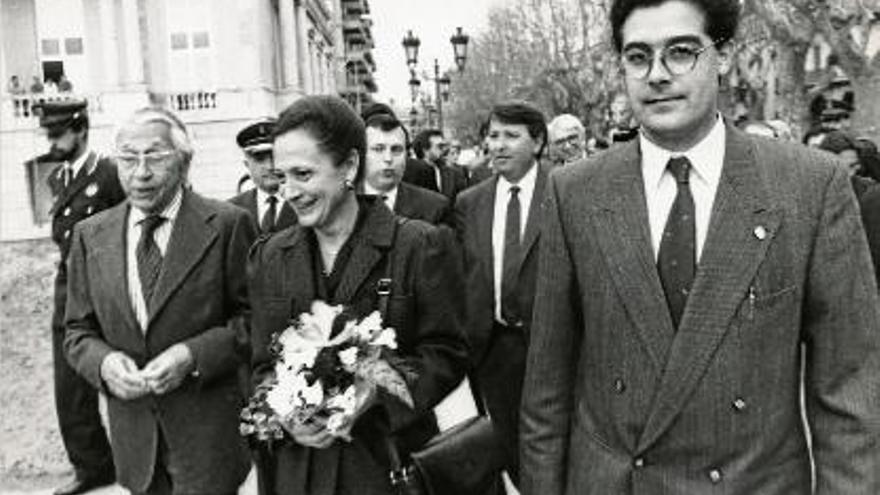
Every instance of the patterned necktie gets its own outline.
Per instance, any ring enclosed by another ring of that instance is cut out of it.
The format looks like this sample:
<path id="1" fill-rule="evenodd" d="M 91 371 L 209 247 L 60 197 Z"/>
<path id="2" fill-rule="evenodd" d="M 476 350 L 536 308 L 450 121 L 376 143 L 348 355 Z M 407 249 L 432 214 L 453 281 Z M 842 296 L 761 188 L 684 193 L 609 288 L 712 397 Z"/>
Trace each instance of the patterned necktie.
<path id="1" fill-rule="evenodd" d="M 520 187 L 515 185 L 510 187 L 510 196 L 507 207 L 504 243 L 502 258 L 501 303 L 501 317 L 509 324 L 513 324 L 519 320 L 516 302 L 516 294 L 520 253 L 520 229 L 521 207 L 518 195 Z"/>
<path id="2" fill-rule="evenodd" d="M 674 157 L 668 162 L 667 167 L 677 181 L 677 194 L 668 217 L 658 253 L 658 271 L 674 326 L 678 328 L 695 276 L 696 264 L 695 206 L 689 185 L 689 173 L 691 165 L 686 157 Z"/>
<path id="3" fill-rule="evenodd" d="M 144 300 L 147 304 L 148 312 L 151 308 L 151 298 L 161 269 L 163 258 L 160 250 L 154 239 L 154 231 L 167 219 L 158 215 L 149 215 L 140 222 L 141 228 L 141 235 L 136 250 L 136 254 L 139 276 Z"/>
<path id="4" fill-rule="evenodd" d="M 274 196 L 269 196 L 266 201 L 270 205 L 263 217 L 261 224 L 261 231 L 264 233 L 269 233 L 274 231 L 275 227 L 275 221 L 277 213 L 277 198 Z"/>

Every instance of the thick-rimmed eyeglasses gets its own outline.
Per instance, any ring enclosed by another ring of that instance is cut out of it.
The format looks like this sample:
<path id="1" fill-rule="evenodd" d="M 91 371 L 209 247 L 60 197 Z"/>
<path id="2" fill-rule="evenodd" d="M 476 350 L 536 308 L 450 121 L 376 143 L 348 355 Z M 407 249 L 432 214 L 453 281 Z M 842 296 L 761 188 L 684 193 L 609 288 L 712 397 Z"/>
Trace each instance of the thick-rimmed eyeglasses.
<path id="1" fill-rule="evenodd" d="M 691 42 L 676 42 L 662 48 L 659 53 L 660 62 L 669 74 L 675 76 L 681 76 L 693 71 L 701 54 L 710 48 L 715 46 L 723 40 L 718 40 L 704 46 Z M 621 65 L 625 74 L 629 77 L 637 79 L 646 79 L 654 66 L 655 56 L 654 50 L 648 47 L 634 46 L 624 50 L 621 56 Z"/>
<path id="2" fill-rule="evenodd" d="M 137 153 L 121 151 L 114 154 L 113 157 L 119 166 L 126 169 L 135 169 L 140 163 L 144 163 L 146 166 L 151 168 L 164 163 L 171 157 L 176 155 L 177 151 L 173 150 L 164 150 L 162 151 L 139 152 Z"/>

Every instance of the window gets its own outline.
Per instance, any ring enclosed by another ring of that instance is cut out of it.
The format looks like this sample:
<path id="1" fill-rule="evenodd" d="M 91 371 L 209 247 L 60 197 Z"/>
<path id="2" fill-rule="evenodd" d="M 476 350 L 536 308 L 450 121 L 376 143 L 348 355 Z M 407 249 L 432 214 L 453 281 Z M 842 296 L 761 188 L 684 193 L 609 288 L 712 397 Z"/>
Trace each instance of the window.
<path id="1" fill-rule="evenodd" d="M 58 39 L 43 39 L 41 42 L 41 48 L 42 54 L 48 56 L 59 55 L 60 51 L 60 44 Z"/>
<path id="2" fill-rule="evenodd" d="M 193 33 L 193 48 L 205 48 L 209 46 L 209 36 L 207 31 L 201 31 Z"/>
<path id="3" fill-rule="evenodd" d="M 83 42 L 82 38 L 65 38 L 65 52 L 69 55 L 79 55 L 83 53 Z"/>
<path id="4" fill-rule="evenodd" d="M 171 50 L 182 50 L 188 48 L 188 37 L 186 33 L 177 32 L 171 34 Z"/>

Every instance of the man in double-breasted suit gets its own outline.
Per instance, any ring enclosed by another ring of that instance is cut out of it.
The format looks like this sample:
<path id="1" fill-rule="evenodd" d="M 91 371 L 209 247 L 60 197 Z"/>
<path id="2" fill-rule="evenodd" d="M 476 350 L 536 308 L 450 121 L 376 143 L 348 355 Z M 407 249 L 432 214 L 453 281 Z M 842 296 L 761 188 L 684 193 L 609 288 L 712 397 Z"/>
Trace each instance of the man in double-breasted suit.
<path id="1" fill-rule="evenodd" d="M 829 157 L 795 145 L 750 137 L 725 124 L 717 113 L 718 76 L 727 68 L 740 2 L 700 0 L 616 1 L 609 12 L 629 96 L 641 126 L 639 137 L 586 162 L 553 171 L 549 179 L 541 243 L 541 258 L 524 392 L 521 451 L 524 495 L 597 494 L 880 494 L 880 387 L 880 307 L 865 236 L 845 169 Z"/>
<path id="2" fill-rule="evenodd" d="M 518 431 L 520 395 L 525 367 L 529 323 L 531 319 L 538 255 L 540 210 L 548 172 L 537 160 L 547 143 L 547 130 L 543 114 L 526 103 L 512 102 L 496 105 L 490 114 L 487 138 L 489 152 L 498 173 L 495 177 L 469 189 L 460 195 L 455 206 L 456 229 L 463 248 L 467 288 L 467 327 L 472 347 L 472 362 L 475 368 L 474 382 L 487 407 L 506 449 L 507 470 L 515 484 L 518 479 Z"/>
<path id="3" fill-rule="evenodd" d="M 89 149 L 89 120 L 86 100 L 71 99 L 37 105 L 35 109 L 40 115 L 40 124 L 51 144 L 51 150 L 26 164 L 32 180 L 41 175 L 38 169 L 44 166 L 53 166 L 46 180 L 53 197 L 51 211 L 51 238 L 59 248 L 60 258 L 54 286 L 54 306 L 51 325 L 52 337 L 55 401 L 61 436 L 70 461 L 74 469 L 74 480 L 55 491 L 55 495 L 75 495 L 103 485 L 112 484 L 115 478 L 110 445 L 100 417 L 97 392 L 68 365 L 63 353 L 64 325 L 67 279 L 67 262 L 73 229 L 77 223 L 119 203 L 125 199 L 115 165 L 108 159 Z"/>
<path id="4" fill-rule="evenodd" d="M 184 186 L 192 149 L 186 129 L 176 116 L 165 110 L 150 108 L 136 112 L 121 128 L 116 141 L 116 159 L 128 201 L 77 225 L 70 255 L 65 347 L 70 364 L 95 387 L 107 392 L 109 424 L 118 482 L 136 494 L 235 493 L 251 466 L 246 447 L 238 433 L 238 417 L 243 401 L 236 378 L 241 352 L 236 337 L 247 311 L 245 257 L 257 234 L 253 219 L 241 208 L 201 197 Z"/>
<path id="5" fill-rule="evenodd" d="M 272 146 L 272 136 L 276 123 L 274 119 L 263 119 L 247 126 L 237 134 L 236 141 L 244 155 L 244 162 L 255 187 L 239 194 L 228 201 L 247 210 L 258 223 L 261 234 L 270 234 L 286 228 L 296 223 L 296 216 L 293 210 L 282 197 L 279 191 L 280 178 L 274 166 Z"/>

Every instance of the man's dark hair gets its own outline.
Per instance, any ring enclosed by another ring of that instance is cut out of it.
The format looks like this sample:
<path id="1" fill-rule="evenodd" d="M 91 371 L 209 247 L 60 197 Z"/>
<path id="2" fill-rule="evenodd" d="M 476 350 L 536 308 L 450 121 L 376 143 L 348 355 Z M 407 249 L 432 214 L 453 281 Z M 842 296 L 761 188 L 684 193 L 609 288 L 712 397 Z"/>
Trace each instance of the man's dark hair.
<path id="1" fill-rule="evenodd" d="M 359 157 L 358 179 L 363 172 L 366 150 L 365 124 L 360 117 L 346 101 L 337 96 L 325 95 L 314 95 L 300 98 L 290 105 L 280 114 L 272 140 L 288 132 L 300 129 L 308 131 L 317 142 L 319 149 L 330 155 L 337 166 L 347 159 L 352 149 L 357 151 Z"/>
<path id="2" fill-rule="evenodd" d="M 858 150 L 855 140 L 842 131 L 835 130 L 828 133 L 821 142 L 818 147 L 823 150 L 836 154 L 849 150 L 858 151 Z"/>
<path id="3" fill-rule="evenodd" d="M 443 137 L 443 133 L 437 129 L 427 129 L 417 134 L 413 141 L 412 146 L 417 159 L 424 159 L 425 152 L 430 146 L 431 138 L 435 136 Z"/>
<path id="4" fill-rule="evenodd" d="M 375 113 L 365 118 L 365 128 L 375 128 L 384 132 L 388 132 L 399 128 L 403 130 L 406 148 L 409 149 L 410 145 L 410 139 L 409 134 L 406 128 L 393 114 L 381 113 Z"/>
<path id="5" fill-rule="evenodd" d="M 722 44 L 731 41 L 736 33 L 740 15 L 740 0 L 683 0 L 703 12 L 705 25 L 704 29 L 707 35 L 714 41 Z M 615 49 L 619 54 L 622 49 L 622 26 L 634 10 L 641 8 L 656 7 L 673 0 L 614 0 L 609 16 L 612 28 L 612 37 Z"/>
<path id="6" fill-rule="evenodd" d="M 542 143 L 535 157 L 540 157 L 546 147 L 548 136 L 548 131 L 546 121 L 542 112 L 528 103 L 520 101 L 512 101 L 498 104 L 493 107 L 489 114 L 487 121 L 487 126 L 493 119 L 504 124 L 520 124 L 525 125 L 531 138 Z"/>

